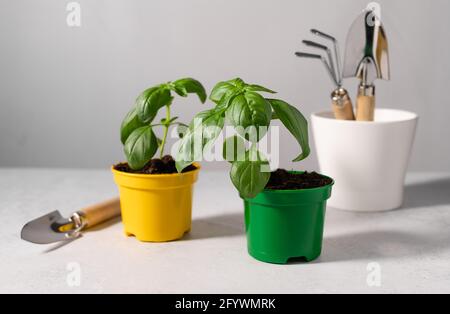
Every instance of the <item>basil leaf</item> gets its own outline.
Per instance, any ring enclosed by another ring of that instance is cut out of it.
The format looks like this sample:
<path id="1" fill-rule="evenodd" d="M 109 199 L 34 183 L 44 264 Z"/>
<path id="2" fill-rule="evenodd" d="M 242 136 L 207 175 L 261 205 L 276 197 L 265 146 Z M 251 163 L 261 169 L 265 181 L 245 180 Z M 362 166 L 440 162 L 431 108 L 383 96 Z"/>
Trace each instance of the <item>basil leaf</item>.
<path id="1" fill-rule="evenodd" d="M 230 80 L 227 82 L 234 86 L 240 89 L 242 89 L 248 85 L 240 78 L 238 78 Z"/>
<path id="2" fill-rule="evenodd" d="M 132 132 L 136 129 L 141 127 L 145 125 L 138 117 L 136 108 L 133 108 L 132 110 L 128 112 L 121 125 L 121 141 L 124 145 L 126 141 Z"/>
<path id="3" fill-rule="evenodd" d="M 176 165 L 178 172 L 180 172 L 195 161 L 199 161 L 202 157 L 204 148 L 208 145 L 212 145 L 218 137 L 224 126 L 224 122 L 223 111 L 217 111 L 213 109 L 198 113 L 190 125 L 189 128 L 182 138 L 178 151 L 175 158 L 176 160 Z"/>
<path id="4" fill-rule="evenodd" d="M 243 93 L 239 92 L 233 91 L 235 92 L 230 92 L 225 94 L 217 105 L 216 104 L 215 110 L 227 110 L 229 107 L 234 98 L 242 94 Z"/>
<path id="5" fill-rule="evenodd" d="M 250 85 L 245 83 L 242 79 L 238 78 L 235 79 L 219 83 L 214 87 L 210 97 L 210 99 L 217 104 L 222 100 L 225 95 L 231 96 L 231 95 L 246 91 L 251 92 L 265 92 L 275 94 L 276 92 L 262 86 L 254 84 Z"/>
<path id="6" fill-rule="evenodd" d="M 146 164 L 155 154 L 158 148 L 158 141 L 151 127 L 149 126 L 145 126 L 137 129 L 133 131 L 126 141 L 124 148 L 124 150 L 129 166 L 134 170 L 138 170 L 143 168 Z"/>
<path id="7" fill-rule="evenodd" d="M 296 162 L 300 161 L 308 157 L 310 153 L 308 130 L 308 122 L 299 110 L 285 102 L 281 100 L 269 99 L 270 104 L 274 110 L 276 115 L 290 132 L 294 136 L 298 142 L 303 152 L 295 159 L 292 161 Z"/>
<path id="8" fill-rule="evenodd" d="M 151 123 L 154 119 L 161 108 L 165 106 L 170 105 L 173 99 L 171 95 L 170 91 L 166 85 L 161 85 L 161 86 L 148 89 L 141 94 L 136 101 L 137 111 L 140 120 L 145 123 Z"/>
<path id="9" fill-rule="evenodd" d="M 265 92 L 273 94 L 276 94 L 276 92 L 262 86 L 258 85 L 247 85 L 249 86 L 245 87 L 246 90 L 256 92 Z"/>
<path id="10" fill-rule="evenodd" d="M 192 78 L 184 78 L 173 82 L 173 86 L 175 86 L 175 90 L 180 96 L 185 97 L 190 93 L 194 93 L 198 95 L 199 98 L 202 103 L 205 103 L 207 96 L 206 91 L 202 84 L 198 81 Z"/>
<path id="11" fill-rule="evenodd" d="M 221 102 L 225 95 L 229 96 L 237 92 L 238 91 L 236 87 L 237 86 L 235 86 L 228 82 L 219 82 L 213 89 L 210 95 L 210 100 L 217 104 Z"/>
<path id="12" fill-rule="evenodd" d="M 248 92 L 237 96 L 231 101 L 231 104 L 226 113 L 227 120 L 235 127 L 238 134 L 250 141 L 257 142 L 266 134 L 272 115 L 272 110 L 267 100 L 257 93 L 253 92 Z M 259 127 L 265 127 L 262 129 Z"/>
<path id="13" fill-rule="evenodd" d="M 187 97 L 188 95 L 188 93 L 186 89 L 180 86 L 176 86 L 172 84 L 171 89 L 172 87 L 172 90 L 176 92 L 179 96 L 183 97 Z"/>
<path id="14" fill-rule="evenodd" d="M 218 83 L 213 89 L 210 96 L 210 100 L 211 100 L 217 104 L 221 103 L 222 102 L 224 97 L 228 97 L 231 98 L 236 95 L 241 93 L 244 92 L 244 89 L 247 85 L 242 79 L 238 78 L 235 79 Z"/>
<path id="15" fill-rule="evenodd" d="M 139 112 L 143 110 L 142 108 L 150 106 L 150 98 L 155 91 L 159 89 L 159 86 L 155 86 L 147 89 L 140 94 L 136 100 L 135 105 L 136 111 L 140 119 L 143 114 Z M 149 121 L 145 121 L 141 120 L 143 123 Z"/>
<path id="16" fill-rule="evenodd" d="M 245 160 L 246 152 L 247 148 L 246 150 L 245 142 L 241 137 L 237 136 L 233 136 L 226 139 L 223 144 L 223 157 L 226 161 L 230 162 L 243 161 Z"/>
<path id="17" fill-rule="evenodd" d="M 268 162 L 261 157 L 261 154 L 252 147 L 247 154 L 247 160 L 234 162 L 232 164 L 230 175 L 231 180 L 239 192 L 242 199 L 250 199 L 255 197 L 264 190 L 270 178 L 271 174 L 270 172 L 262 172 L 263 167 L 268 167 Z M 252 154 L 256 154 L 259 157 L 255 160 L 248 157 Z"/>

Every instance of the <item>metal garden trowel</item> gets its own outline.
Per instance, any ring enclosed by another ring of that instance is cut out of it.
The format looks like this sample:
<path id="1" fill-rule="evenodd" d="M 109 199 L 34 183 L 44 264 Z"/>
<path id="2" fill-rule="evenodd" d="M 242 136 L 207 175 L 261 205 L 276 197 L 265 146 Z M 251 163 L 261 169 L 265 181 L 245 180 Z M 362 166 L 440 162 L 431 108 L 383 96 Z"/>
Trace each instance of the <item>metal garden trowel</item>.
<path id="1" fill-rule="evenodd" d="M 81 235 L 81 231 L 99 224 L 119 216 L 120 214 L 120 203 L 119 199 L 114 199 L 92 206 L 83 209 L 75 213 L 69 218 L 64 218 L 59 211 L 55 211 L 27 223 L 23 228 L 21 232 L 21 239 L 38 244 L 48 244 L 56 242 L 75 239 Z"/>
<path id="2" fill-rule="evenodd" d="M 375 108 L 375 91 L 374 80 L 379 79 L 390 80 L 390 75 L 388 45 L 386 34 L 379 16 L 374 9 L 369 7 L 360 14 L 351 27 L 347 39 L 346 49 L 343 73 L 344 78 L 356 77 L 361 80 L 356 103 L 356 120 L 363 121 L 373 121 Z"/>

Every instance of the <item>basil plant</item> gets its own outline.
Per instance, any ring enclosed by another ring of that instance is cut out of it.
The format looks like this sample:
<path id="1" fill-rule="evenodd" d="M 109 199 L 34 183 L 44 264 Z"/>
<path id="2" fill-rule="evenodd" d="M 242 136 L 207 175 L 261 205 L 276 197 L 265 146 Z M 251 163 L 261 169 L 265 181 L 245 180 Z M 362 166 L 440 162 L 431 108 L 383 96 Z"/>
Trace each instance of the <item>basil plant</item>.
<path id="1" fill-rule="evenodd" d="M 130 168 L 134 170 L 141 170 L 152 159 L 159 149 L 161 159 L 163 156 L 169 129 L 172 125 L 184 126 L 184 124 L 177 121 L 178 117 L 171 117 L 171 106 L 174 99 L 173 92 L 179 96 L 186 97 L 190 94 L 197 94 L 201 102 L 204 103 L 207 97 L 206 91 L 200 82 L 191 78 L 186 78 L 175 81 L 162 84 L 149 88 L 142 92 L 136 100 L 133 109 L 126 116 L 121 125 L 121 140 L 124 147 L 124 151 Z M 154 121 L 159 110 L 164 107 L 166 110 L 166 117 L 157 122 Z M 163 138 L 158 138 L 154 131 L 156 127 L 163 127 Z"/>
<path id="2" fill-rule="evenodd" d="M 306 158 L 310 152 L 308 137 L 308 126 L 307 121 L 300 111 L 282 100 L 270 98 L 266 98 L 262 94 L 276 94 L 271 90 L 259 85 L 248 84 L 238 78 L 233 80 L 218 83 L 211 92 L 210 98 L 215 104 L 214 108 L 199 113 L 190 124 L 184 134 L 178 149 L 176 160 L 177 170 L 180 172 L 195 161 L 200 161 L 203 154 L 216 141 L 226 124 L 234 127 L 237 135 L 226 139 L 224 143 L 223 155 L 225 159 L 231 163 L 230 177 L 232 182 L 239 192 L 242 198 L 254 198 L 264 189 L 270 178 L 270 171 L 261 171 L 263 166 L 268 166 L 268 161 L 258 149 L 257 144 L 265 135 L 270 125 L 272 120 L 280 120 L 296 139 L 301 149 L 301 154 L 295 158 L 294 163 Z"/>

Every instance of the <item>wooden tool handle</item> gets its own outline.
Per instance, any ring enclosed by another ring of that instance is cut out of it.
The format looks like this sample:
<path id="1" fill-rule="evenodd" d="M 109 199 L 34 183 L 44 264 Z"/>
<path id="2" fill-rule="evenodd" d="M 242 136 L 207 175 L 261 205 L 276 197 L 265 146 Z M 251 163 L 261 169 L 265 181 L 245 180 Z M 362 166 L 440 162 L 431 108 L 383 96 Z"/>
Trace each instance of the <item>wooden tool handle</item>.
<path id="1" fill-rule="evenodd" d="M 375 85 L 367 85 L 363 83 L 359 86 L 356 107 L 356 121 L 374 121 L 375 107 Z"/>
<path id="2" fill-rule="evenodd" d="M 353 111 L 353 107 L 350 99 L 348 99 L 344 101 L 342 105 L 338 105 L 333 102 L 332 106 L 334 113 L 336 119 L 341 120 L 355 120 L 354 112 Z"/>
<path id="3" fill-rule="evenodd" d="M 86 223 L 88 228 L 99 224 L 121 215 L 120 202 L 119 198 L 115 198 L 89 207 L 87 207 L 81 210 L 80 213 L 83 217 Z"/>
<path id="4" fill-rule="evenodd" d="M 340 120 L 355 120 L 352 103 L 347 91 L 341 88 L 334 91 L 332 95 L 332 106 L 335 117 L 335 119 Z"/>
<path id="5" fill-rule="evenodd" d="M 356 104 L 357 111 L 357 115 L 356 117 L 357 121 L 374 121 L 375 103 L 375 96 L 367 96 L 359 95 L 357 98 L 357 106 Z"/>

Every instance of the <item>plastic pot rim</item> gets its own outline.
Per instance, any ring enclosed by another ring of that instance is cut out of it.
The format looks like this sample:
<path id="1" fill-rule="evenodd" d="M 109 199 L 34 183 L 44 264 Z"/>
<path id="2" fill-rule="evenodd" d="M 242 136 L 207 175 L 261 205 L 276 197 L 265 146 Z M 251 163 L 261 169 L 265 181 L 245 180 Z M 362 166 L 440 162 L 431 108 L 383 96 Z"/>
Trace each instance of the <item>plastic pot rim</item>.
<path id="1" fill-rule="evenodd" d="M 282 190 L 269 189 L 265 189 L 261 192 L 259 193 L 276 194 L 296 194 L 312 192 L 322 190 L 333 186 L 335 183 L 334 179 L 328 176 L 319 173 L 320 175 L 329 179 L 332 181 L 330 184 L 319 187 L 314 188 L 302 189 Z M 305 172 L 306 171 L 288 171 L 289 173 L 296 174 L 301 174 Z M 251 201 L 252 199 L 245 198 L 245 200 Z"/>
<path id="2" fill-rule="evenodd" d="M 314 119 L 325 121 L 332 123 L 340 124 L 345 125 L 362 126 L 369 127 L 376 127 L 382 125 L 405 123 L 419 119 L 419 115 L 417 113 L 405 110 L 396 109 L 388 108 L 377 108 L 376 110 L 380 112 L 392 112 L 405 115 L 405 118 L 394 119 L 386 121 L 365 121 L 343 120 L 339 120 L 332 118 L 333 112 L 328 110 L 311 113 L 311 117 Z M 330 117 L 327 116 L 330 115 Z"/>
<path id="3" fill-rule="evenodd" d="M 111 171 L 116 174 L 120 174 L 120 175 L 129 177 L 134 178 L 152 178 L 156 179 L 161 178 L 166 178 L 173 177 L 177 176 L 182 177 L 191 175 L 192 173 L 199 172 L 201 169 L 201 165 L 198 163 L 194 162 L 192 165 L 196 167 L 196 169 L 191 171 L 182 173 L 162 174 L 147 174 L 131 173 L 120 171 L 115 169 L 115 165 L 111 165 Z"/>

